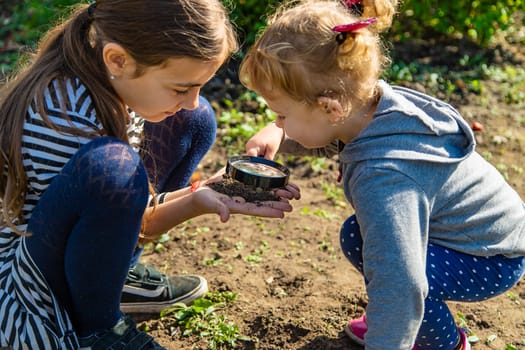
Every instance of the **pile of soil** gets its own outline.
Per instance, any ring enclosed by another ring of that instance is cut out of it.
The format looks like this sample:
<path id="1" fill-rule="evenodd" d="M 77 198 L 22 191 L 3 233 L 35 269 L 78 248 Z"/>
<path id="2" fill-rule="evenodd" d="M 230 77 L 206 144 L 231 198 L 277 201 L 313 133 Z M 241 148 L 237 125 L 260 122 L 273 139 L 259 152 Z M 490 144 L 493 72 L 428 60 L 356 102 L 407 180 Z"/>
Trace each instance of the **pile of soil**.
<path id="1" fill-rule="evenodd" d="M 279 197 L 275 195 L 272 191 L 264 190 L 258 187 L 246 185 L 239 181 L 235 180 L 228 176 L 223 176 L 223 179 L 220 181 L 208 184 L 207 186 L 218 192 L 229 195 L 231 197 L 241 197 L 248 202 L 252 202 L 257 203 L 265 201 L 278 201 Z"/>

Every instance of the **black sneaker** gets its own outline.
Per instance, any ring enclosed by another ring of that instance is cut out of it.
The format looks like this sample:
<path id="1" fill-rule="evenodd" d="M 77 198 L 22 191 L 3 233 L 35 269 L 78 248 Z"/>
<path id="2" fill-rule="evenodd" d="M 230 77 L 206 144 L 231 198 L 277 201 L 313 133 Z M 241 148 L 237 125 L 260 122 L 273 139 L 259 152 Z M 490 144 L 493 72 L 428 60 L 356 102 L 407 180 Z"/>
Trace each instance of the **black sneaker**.
<path id="1" fill-rule="evenodd" d="M 207 282 L 203 277 L 196 275 L 180 275 L 169 277 L 161 273 L 153 267 L 139 263 L 134 268 L 130 269 L 124 286 L 121 301 L 121 310 L 126 313 L 158 313 L 178 302 L 189 304 L 194 300 L 202 296 L 208 291 Z"/>
<path id="2" fill-rule="evenodd" d="M 79 339 L 80 350 L 163 350 L 167 349 L 161 346 L 149 335 L 137 329 L 134 321 L 128 315 L 123 315 L 119 322 L 112 328 L 110 330 Z"/>

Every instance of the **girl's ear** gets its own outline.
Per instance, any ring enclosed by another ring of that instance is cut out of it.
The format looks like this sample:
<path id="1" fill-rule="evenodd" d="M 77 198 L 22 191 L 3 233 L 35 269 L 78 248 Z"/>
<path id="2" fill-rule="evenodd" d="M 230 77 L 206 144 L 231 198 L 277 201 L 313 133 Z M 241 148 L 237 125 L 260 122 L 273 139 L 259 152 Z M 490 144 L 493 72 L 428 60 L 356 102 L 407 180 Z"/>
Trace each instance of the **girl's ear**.
<path id="1" fill-rule="evenodd" d="M 114 43 L 110 42 L 105 45 L 103 49 L 103 59 L 108 71 L 108 74 L 113 77 L 120 77 L 124 74 L 125 70 L 133 69 L 132 67 L 134 62 L 127 52 L 121 45 Z"/>
<path id="2" fill-rule="evenodd" d="M 339 100 L 330 97 L 322 96 L 317 99 L 317 102 L 321 109 L 323 111 L 326 113 L 329 120 L 332 124 L 337 124 L 345 118 L 344 110 Z"/>

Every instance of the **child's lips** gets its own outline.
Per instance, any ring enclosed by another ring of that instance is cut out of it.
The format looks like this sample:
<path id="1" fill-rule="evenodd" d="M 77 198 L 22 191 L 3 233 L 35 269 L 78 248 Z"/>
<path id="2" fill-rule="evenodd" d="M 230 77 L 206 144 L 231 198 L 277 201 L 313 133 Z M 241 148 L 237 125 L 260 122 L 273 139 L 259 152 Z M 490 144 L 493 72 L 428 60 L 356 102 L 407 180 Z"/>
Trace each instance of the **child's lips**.
<path id="1" fill-rule="evenodd" d="M 177 113 L 179 113 L 177 112 L 181 110 L 179 109 L 173 112 L 165 112 L 166 115 L 169 116 L 173 115 Z"/>

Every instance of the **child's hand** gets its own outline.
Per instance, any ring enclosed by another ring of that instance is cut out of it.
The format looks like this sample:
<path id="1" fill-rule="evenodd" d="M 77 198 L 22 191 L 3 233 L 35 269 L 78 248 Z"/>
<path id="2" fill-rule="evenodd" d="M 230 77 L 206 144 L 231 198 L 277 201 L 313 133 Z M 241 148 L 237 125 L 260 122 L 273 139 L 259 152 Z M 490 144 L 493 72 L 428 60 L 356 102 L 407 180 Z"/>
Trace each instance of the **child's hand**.
<path id="1" fill-rule="evenodd" d="M 206 186 L 197 189 L 193 194 L 192 198 L 194 203 L 205 213 L 216 213 L 220 216 L 220 220 L 224 222 L 228 221 L 231 214 L 236 214 L 236 213 L 253 216 L 280 218 L 284 217 L 285 212 L 290 212 L 293 208 L 285 197 L 279 201 L 269 201 L 253 203 L 254 202 L 247 202 L 243 197 L 233 197 L 217 192 Z M 284 189 L 282 193 L 289 192 L 288 196 L 298 196 L 298 189 L 296 188 L 289 191 Z"/>
<path id="2" fill-rule="evenodd" d="M 300 199 L 301 195 L 300 194 L 300 189 L 298 186 L 293 183 L 289 182 L 284 188 L 281 188 L 274 190 L 275 195 L 282 198 L 289 200 L 296 199 Z"/>
<path id="3" fill-rule="evenodd" d="M 277 152 L 284 137 L 284 132 L 282 128 L 277 127 L 275 123 L 271 123 L 265 127 L 252 137 L 248 141 L 245 146 L 246 154 L 250 156 L 258 156 L 263 157 L 267 159 L 273 160 Z"/>

